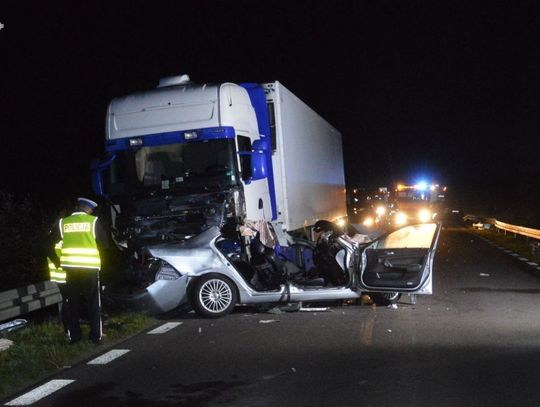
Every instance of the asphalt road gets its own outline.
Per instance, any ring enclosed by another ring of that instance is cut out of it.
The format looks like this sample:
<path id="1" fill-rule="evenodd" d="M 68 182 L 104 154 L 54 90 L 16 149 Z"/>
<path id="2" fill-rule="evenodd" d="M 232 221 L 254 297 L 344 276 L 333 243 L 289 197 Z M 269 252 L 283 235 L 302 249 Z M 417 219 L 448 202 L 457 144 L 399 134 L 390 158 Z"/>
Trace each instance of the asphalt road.
<path id="1" fill-rule="evenodd" d="M 403 298 L 397 309 L 366 306 L 332 306 L 328 312 L 299 312 L 274 315 L 240 308 L 233 314 L 219 320 L 204 320 L 192 314 L 185 314 L 162 322 L 183 322 L 167 333 L 155 335 L 141 334 L 114 348 L 130 351 L 105 365 L 80 364 L 64 370 L 53 378 L 75 381 L 35 404 L 41 406 L 393 406 L 540 406 L 540 271 L 460 229 L 447 228 L 442 233 L 434 268 L 434 296 L 419 297 L 416 305 L 408 304 L 409 297 Z"/>

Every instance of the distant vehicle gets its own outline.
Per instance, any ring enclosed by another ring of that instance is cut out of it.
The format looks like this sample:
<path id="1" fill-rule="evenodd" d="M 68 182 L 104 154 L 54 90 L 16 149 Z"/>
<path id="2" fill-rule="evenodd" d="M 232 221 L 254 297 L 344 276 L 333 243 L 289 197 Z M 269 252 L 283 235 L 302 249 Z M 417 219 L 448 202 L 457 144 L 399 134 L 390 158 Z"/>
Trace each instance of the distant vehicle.
<path id="1" fill-rule="evenodd" d="M 386 230 L 386 227 L 390 210 L 389 193 L 387 187 L 379 187 L 375 188 L 355 188 L 350 191 L 347 197 L 348 203 L 348 208 L 349 222 L 353 224 L 359 232 L 367 234 L 377 230 Z"/>
<path id="2" fill-rule="evenodd" d="M 429 184 L 425 182 L 420 182 L 413 185 L 398 184 L 395 188 L 392 195 L 392 210 L 390 213 L 390 221 L 393 226 L 398 226 L 411 223 L 427 223 L 441 218 L 442 204 L 444 201 L 447 187 L 436 184 Z"/>

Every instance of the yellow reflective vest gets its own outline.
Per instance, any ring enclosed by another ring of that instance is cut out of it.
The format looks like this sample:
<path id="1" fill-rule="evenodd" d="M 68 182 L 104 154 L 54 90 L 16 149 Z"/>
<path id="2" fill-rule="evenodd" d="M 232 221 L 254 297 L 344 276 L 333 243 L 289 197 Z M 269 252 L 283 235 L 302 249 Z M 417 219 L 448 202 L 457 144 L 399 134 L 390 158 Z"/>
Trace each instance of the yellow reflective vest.
<path id="1" fill-rule="evenodd" d="M 51 281 L 61 284 L 66 282 L 66 273 L 61 267 L 57 268 L 56 267 L 51 259 L 47 258 L 50 280 Z M 59 259 L 61 257 L 62 243 L 62 240 L 55 245 L 55 251 Z"/>
<path id="2" fill-rule="evenodd" d="M 65 218 L 61 219 L 59 225 L 63 243 L 61 251 L 60 261 L 62 268 L 74 268 L 100 270 L 101 265 L 101 261 L 96 241 L 95 227 L 98 218 L 83 212 L 76 212 Z"/>

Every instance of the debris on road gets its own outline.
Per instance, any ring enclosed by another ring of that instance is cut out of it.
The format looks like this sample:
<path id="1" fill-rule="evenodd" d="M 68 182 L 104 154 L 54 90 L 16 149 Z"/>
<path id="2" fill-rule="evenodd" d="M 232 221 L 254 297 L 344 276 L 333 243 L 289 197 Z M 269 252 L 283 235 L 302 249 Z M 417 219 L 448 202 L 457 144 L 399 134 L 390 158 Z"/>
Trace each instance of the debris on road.
<path id="1" fill-rule="evenodd" d="M 308 307 L 302 307 L 298 310 L 301 312 L 325 312 L 331 309 L 329 308 L 331 307 L 318 307 L 320 308 L 312 307 L 314 308 Z"/>
<path id="2" fill-rule="evenodd" d="M 13 341 L 6 339 L 0 339 L 0 352 L 4 351 L 10 348 L 14 343 Z"/>
<path id="3" fill-rule="evenodd" d="M 6 323 L 0 324 L 0 332 L 10 332 L 17 329 L 24 327 L 27 325 L 28 321 L 24 319 L 16 319 L 14 320 Z"/>
<path id="4" fill-rule="evenodd" d="M 295 368 L 293 366 L 291 369 L 295 374 L 297 372 Z"/>
<path id="5" fill-rule="evenodd" d="M 389 305 L 388 304 L 387 308 L 394 309 L 398 309 L 398 305 L 394 303 Z"/>
<path id="6" fill-rule="evenodd" d="M 202 333 L 202 329 L 203 328 L 199 327 L 198 332 L 199 334 Z"/>
<path id="7" fill-rule="evenodd" d="M 279 320 L 271 319 L 269 320 L 260 320 L 259 323 L 266 324 L 270 323 L 279 322 Z"/>
<path id="8" fill-rule="evenodd" d="M 486 273 L 480 273 L 480 276 L 483 277 L 490 277 L 490 274 Z"/>
<path id="9" fill-rule="evenodd" d="M 391 329 L 387 329 L 387 330 L 388 333 L 392 333 L 392 330 Z"/>
<path id="10" fill-rule="evenodd" d="M 361 304 L 364 305 L 373 305 L 374 303 L 374 302 L 370 295 L 366 294 L 363 294 L 361 297 Z"/>

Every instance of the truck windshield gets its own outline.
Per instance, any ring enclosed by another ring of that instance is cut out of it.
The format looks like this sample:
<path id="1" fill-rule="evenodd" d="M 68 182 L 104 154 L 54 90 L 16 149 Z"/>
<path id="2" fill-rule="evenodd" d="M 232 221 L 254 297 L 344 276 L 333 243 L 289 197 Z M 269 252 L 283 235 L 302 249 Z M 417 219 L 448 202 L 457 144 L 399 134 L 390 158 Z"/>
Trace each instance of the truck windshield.
<path id="1" fill-rule="evenodd" d="M 412 191 L 402 191 L 398 192 L 396 198 L 398 201 L 405 202 L 425 202 L 430 200 L 430 194 L 425 192 L 416 191 L 410 190 Z"/>
<path id="2" fill-rule="evenodd" d="M 237 173 L 235 155 L 234 140 L 222 139 L 144 147 L 118 152 L 109 172 L 109 186 L 108 191 L 111 196 L 138 194 L 153 194 L 160 191 L 166 193 L 196 188 L 209 189 L 216 189 L 237 184 Z"/>

